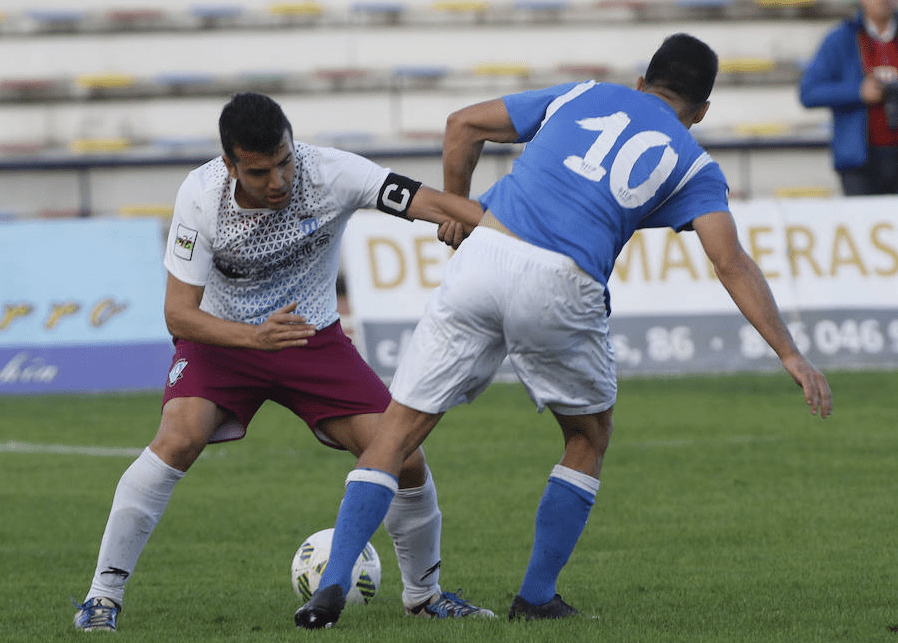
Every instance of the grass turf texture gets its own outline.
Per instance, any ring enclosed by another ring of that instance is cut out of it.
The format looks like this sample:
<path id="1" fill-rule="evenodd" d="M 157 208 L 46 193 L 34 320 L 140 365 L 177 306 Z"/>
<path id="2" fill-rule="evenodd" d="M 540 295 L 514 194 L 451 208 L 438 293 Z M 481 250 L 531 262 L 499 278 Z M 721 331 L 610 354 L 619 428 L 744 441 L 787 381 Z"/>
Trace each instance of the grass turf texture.
<path id="1" fill-rule="evenodd" d="M 384 565 L 383 585 L 371 605 L 348 606 L 335 629 L 316 632 L 296 631 L 292 616 L 299 603 L 289 583 L 292 554 L 307 534 L 332 525 L 352 457 L 321 446 L 292 414 L 273 404 L 264 405 L 244 441 L 210 447 L 178 487 L 131 580 L 116 638 L 128 642 L 207 641 L 496 641 L 733 642 L 898 641 L 898 585 L 895 554 L 898 433 L 895 429 L 896 373 L 831 373 L 837 411 L 824 423 L 809 414 L 791 380 L 783 374 L 622 380 L 614 436 L 606 458 L 602 486 L 588 526 L 559 582 L 559 591 L 583 616 L 559 622 L 510 623 L 504 618 L 527 565 L 535 510 L 549 472 L 561 454 L 561 437 L 550 414 L 536 415 L 520 385 L 494 385 L 473 404 L 450 411 L 424 446 L 438 487 L 444 518 L 442 583 L 503 616 L 495 621 L 434 622 L 403 617 L 395 556 L 383 528 L 372 539 Z M 74 631 L 69 594 L 80 600 L 88 587 L 115 483 L 133 457 L 11 452 L 9 442 L 141 448 L 153 437 L 158 421 L 159 395 L 0 397 L 0 603 L 4 608 L 0 641 L 82 641 L 87 634 Z"/>

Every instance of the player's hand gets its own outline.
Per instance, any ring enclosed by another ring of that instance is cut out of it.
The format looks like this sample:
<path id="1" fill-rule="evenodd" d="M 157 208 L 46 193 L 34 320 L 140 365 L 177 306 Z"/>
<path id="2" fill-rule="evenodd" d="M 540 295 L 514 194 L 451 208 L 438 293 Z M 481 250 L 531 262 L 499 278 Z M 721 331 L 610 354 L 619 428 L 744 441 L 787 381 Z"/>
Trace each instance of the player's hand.
<path id="1" fill-rule="evenodd" d="M 883 83 L 872 73 L 864 77 L 859 91 L 861 100 L 868 105 L 883 103 L 884 93 Z"/>
<path id="2" fill-rule="evenodd" d="M 811 413 L 816 415 L 819 411 L 821 419 L 830 415 L 833 409 L 832 392 L 825 376 L 800 355 L 797 354 L 783 359 L 783 365 L 792 376 L 796 383 L 803 388 L 806 402 L 811 409 Z"/>
<path id="3" fill-rule="evenodd" d="M 463 240 L 468 236 L 462 223 L 454 221 L 445 221 L 439 225 L 437 235 L 439 240 L 455 249 L 457 249 Z"/>
<path id="4" fill-rule="evenodd" d="M 298 304 L 294 302 L 274 312 L 266 319 L 264 323 L 256 327 L 256 334 L 257 348 L 264 350 L 273 351 L 285 348 L 304 346 L 308 344 L 308 338 L 314 335 L 316 331 L 314 326 L 306 323 L 306 319 L 294 313 Z"/>

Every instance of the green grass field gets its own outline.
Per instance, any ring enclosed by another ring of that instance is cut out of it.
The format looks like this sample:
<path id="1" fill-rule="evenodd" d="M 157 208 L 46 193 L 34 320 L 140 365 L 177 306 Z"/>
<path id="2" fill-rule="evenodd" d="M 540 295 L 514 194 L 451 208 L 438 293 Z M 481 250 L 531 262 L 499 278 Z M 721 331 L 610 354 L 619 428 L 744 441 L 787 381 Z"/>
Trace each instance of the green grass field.
<path id="1" fill-rule="evenodd" d="M 264 405 L 244 441 L 210 447 L 178 487 L 131 580 L 117 634 L 75 632 L 70 595 L 80 600 L 89 585 L 114 486 L 133 455 L 91 455 L 72 449 L 37 449 L 34 445 L 98 446 L 140 449 L 154 436 L 160 395 L 0 397 L 0 641 L 75 641 L 112 636 L 126 642 L 289 641 L 495 641 L 720 642 L 796 643 L 842 641 L 898 643 L 898 432 L 896 428 L 897 373 L 831 373 L 836 411 L 826 422 L 809 415 L 798 390 L 784 374 L 622 380 L 614 433 L 597 503 L 578 547 L 560 579 L 559 591 L 582 615 L 560 622 L 510 623 L 506 620 L 437 622 L 402 617 L 398 571 L 389 539 L 381 528 L 372 540 L 384 564 L 383 587 L 370 605 L 348 607 L 334 629 L 314 632 L 296 631 L 292 617 L 299 603 L 288 580 L 292 556 L 305 535 L 332 525 L 352 457 L 320 446 L 303 424 L 277 405 Z M 425 445 L 444 511 L 442 584 L 505 616 L 529 557 L 535 509 L 550 470 L 561 454 L 560 434 L 550 414 L 536 415 L 521 386 L 499 383 L 471 405 L 451 410 Z"/>

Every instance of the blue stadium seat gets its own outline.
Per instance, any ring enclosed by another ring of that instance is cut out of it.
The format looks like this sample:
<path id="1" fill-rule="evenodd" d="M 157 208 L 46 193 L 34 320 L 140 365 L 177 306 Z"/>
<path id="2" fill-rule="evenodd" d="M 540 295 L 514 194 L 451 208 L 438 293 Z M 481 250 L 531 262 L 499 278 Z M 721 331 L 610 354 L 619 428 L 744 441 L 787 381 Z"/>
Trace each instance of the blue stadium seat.
<path id="1" fill-rule="evenodd" d="M 450 73 L 449 66 L 439 65 L 400 65 L 393 68 L 393 75 L 402 78 L 429 79 L 436 79 L 444 77 Z"/>
<path id="2" fill-rule="evenodd" d="M 235 18 L 244 14 L 244 8 L 238 5 L 222 4 L 198 4 L 190 6 L 188 10 L 189 14 L 195 17 L 210 21 Z"/>

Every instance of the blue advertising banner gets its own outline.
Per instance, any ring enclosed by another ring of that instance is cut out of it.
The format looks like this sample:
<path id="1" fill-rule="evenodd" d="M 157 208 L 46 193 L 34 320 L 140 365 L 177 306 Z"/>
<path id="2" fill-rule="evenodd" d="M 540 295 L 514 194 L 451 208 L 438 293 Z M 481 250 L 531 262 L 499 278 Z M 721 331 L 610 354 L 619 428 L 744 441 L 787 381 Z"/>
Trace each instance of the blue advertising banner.
<path id="1" fill-rule="evenodd" d="M 125 220 L 84 219 L 67 221 L 8 222 L 0 228 L 0 393 L 76 392 L 151 389 L 162 385 L 173 351 L 162 313 L 166 274 L 162 264 L 163 242 L 158 221 L 147 219 Z"/>

